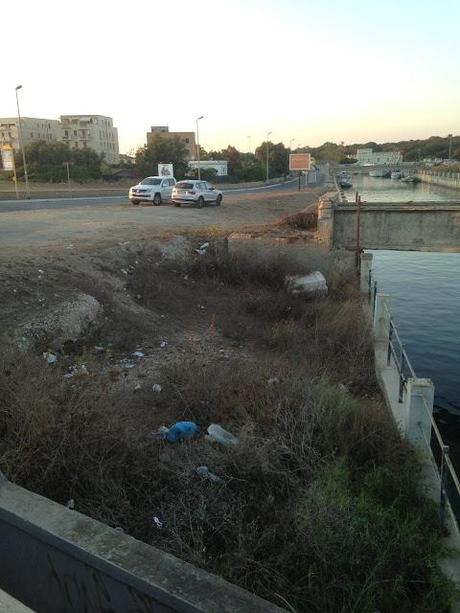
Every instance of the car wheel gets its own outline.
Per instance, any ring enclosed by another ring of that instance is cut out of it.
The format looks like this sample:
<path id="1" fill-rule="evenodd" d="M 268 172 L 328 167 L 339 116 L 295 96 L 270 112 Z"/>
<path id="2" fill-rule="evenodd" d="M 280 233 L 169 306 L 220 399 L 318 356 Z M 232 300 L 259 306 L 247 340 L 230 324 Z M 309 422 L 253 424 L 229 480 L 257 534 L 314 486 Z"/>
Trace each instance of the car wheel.
<path id="1" fill-rule="evenodd" d="M 153 200 L 153 204 L 156 206 L 157 206 L 161 205 L 162 201 L 161 194 L 157 193 L 156 193 Z"/>
<path id="2" fill-rule="evenodd" d="M 220 206 L 222 202 L 222 196 L 223 195 L 219 194 L 216 199 L 215 204 L 216 206 Z"/>
<path id="3" fill-rule="evenodd" d="M 204 199 L 201 195 L 198 199 L 197 204 L 198 208 L 203 208 L 203 207 L 205 203 Z"/>
<path id="4" fill-rule="evenodd" d="M 174 206 L 176 207 L 180 207 L 181 205 L 182 204 L 178 202 L 174 202 Z"/>
<path id="5" fill-rule="evenodd" d="M 134 205 L 138 205 L 140 201 L 136 199 L 132 199 L 131 202 Z"/>

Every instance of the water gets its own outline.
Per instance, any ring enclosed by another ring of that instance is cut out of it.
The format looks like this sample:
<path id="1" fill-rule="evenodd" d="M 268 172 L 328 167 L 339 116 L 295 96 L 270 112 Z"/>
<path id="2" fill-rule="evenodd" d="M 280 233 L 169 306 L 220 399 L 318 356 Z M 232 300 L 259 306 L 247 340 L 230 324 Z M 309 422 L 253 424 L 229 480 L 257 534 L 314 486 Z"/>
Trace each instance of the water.
<path id="1" fill-rule="evenodd" d="M 387 292 L 392 296 L 391 310 L 397 327 L 417 376 L 433 378 L 435 386 L 435 401 L 438 425 L 446 442 L 454 447 L 457 470 L 460 470 L 460 253 L 434 253 L 391 251 L 374 251 L 373 274 L 378 283 L 379 290 Z M 353 176 L 353 191 L 347 198 L 354 199 L 354 191 L 358 191 L 364 201 L 425 201 L 460 200 L 460 191 L 424 184 L 404 184 L 399 181 L 361 176 Z"/>
<path id="2" fill-rule="evenodd" d="M 346 191 L 347 200 L 354 201 L 355 192 L 358 191 L 361 196 L 363 201 L 375 202 L 398 201 L 403 202 L 416 201 L 455 201 L 460 202 L 460 191 L 448 188 L 422 183 L 405 183 L 398 180 L 375 178 L 364 175 L 353 175 L 353 188 Z"/>

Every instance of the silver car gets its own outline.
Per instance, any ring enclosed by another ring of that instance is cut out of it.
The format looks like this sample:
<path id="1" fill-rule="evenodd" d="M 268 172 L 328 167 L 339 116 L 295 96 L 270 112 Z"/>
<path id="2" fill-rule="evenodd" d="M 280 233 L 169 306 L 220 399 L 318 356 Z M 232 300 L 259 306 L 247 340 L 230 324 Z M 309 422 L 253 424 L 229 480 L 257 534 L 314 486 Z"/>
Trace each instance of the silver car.
<path id="1" fill-rule="evenodd" d="M 196 180 L 185 180 L 177 182 L 173 189 L 172 194 L 172 200 L 175 206 L 181 206 L 181 204 L 195 204 L 200 208 L 209 203 L 213 203 L 218 207 L 222 202 L 223 196 L 221 191 L 215 189 L 211 184 L 206 181 Z"/>
<path id="2" fill-rule="evenodd" d="M 129 193 L 129 199 L 134 206 L 142 201 L 152 202 L 155 205 L 160 205 L 163 201 L 171 199 L 172 190 L 176 183 L 175 178 L 167 178 L 156 176 L 151 176 L 144 179 L 136 185 L 130 188 Z"/>

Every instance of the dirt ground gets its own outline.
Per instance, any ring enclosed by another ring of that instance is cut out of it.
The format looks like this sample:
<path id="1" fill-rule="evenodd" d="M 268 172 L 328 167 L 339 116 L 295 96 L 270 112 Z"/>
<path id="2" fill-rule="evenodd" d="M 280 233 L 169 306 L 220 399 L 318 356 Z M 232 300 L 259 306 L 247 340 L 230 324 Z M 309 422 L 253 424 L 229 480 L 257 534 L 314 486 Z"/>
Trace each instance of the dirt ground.
<path id="1" fill-rule="evenodd" d="M 151 239 L 188 231 L 207 228 L 229 231 L 249 226 L 269 224 L 284 216 L 298 211 L 314 203 L 324 189 L 312 188 L 305 192 L 299 193 L 294 190 L 264 191 L 227 195 L 221 207 L 210 206 L 200 209 L 186 207 L 178 208 L 168 205 L 158 207 L 144 206 L 132 207 L 128 203 L 118 204 L 106 202 L 92 206 L 72 203 L 70 207 L 58 202 L 37 209 L 32 200 L 19 211 L 0 211 L 0 261 L 27 257 L 34 254 L 77 253 L 126 241 Z"/>

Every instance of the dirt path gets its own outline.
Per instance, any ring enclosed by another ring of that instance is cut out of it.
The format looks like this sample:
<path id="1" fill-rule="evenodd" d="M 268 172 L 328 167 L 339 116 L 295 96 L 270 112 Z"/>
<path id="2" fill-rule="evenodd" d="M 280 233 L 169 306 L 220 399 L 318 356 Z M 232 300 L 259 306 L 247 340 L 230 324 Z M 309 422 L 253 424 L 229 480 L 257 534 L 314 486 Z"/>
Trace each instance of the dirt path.
<path id="1" fill-rule="evenodd" d="M 103 208 L 77 207 L 66 210 L 25 210 L 2 213 L 0 217 L 0 258 L 19 257 L 36 253 L 50 253 L 86 250 L 127 240 L 139 240 L 208 227 L 231 230 L 249 226 L 268 224 L 284 216 L 301 210 L 315 202 L 324 189 L 316 188 L 302 193 L 292 190 L 227 195 L 222 207 L 207 207 L 201 210 L 194 208 L 176 208 L 172 206 L 151 207 L 147 206 L 133 207 L 126 204 L 107 204 Z"/>

